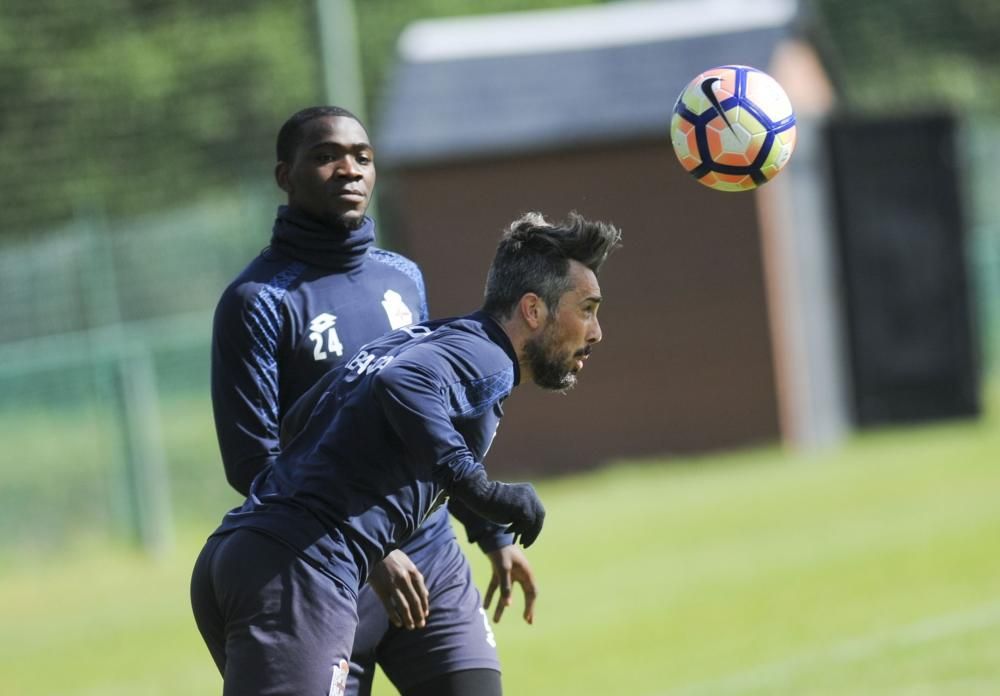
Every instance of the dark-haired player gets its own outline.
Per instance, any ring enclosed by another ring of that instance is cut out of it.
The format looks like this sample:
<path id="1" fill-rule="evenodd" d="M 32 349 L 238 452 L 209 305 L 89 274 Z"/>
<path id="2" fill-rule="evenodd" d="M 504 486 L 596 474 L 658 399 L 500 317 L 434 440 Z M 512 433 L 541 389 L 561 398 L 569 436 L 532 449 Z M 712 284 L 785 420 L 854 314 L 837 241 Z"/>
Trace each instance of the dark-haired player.
<path id="1" fill-rule="evenodd" d="M 530 214 L 515 222 L 502 238 L 489 273 L 483 310 L 464 317 L 404 327 L 372 342 L 322 380 L 307 397 L 312 409 L 295 417 L 302 428 L 253 483 L 246 503 L 228 513 L 199 556 L 192 576 L 192 603 L 198 626 L 224 678 L 226 694 L 343 694 L 357 619 L 357 593 L 373 564 L 412 534 L 447 496 L 477 515 L 505 525 L 528 547 L 541 531 L 545 513 L 531 485 L 489 481 L 482 463 L 502 417 L 501 404 L 523 377 L 553 391 L 570 389 L 601 332 L 596 313 L 602 300 L 596 273 L 621 236 L 614 227 L 572 215 L 566 223 L 550 226 L 540 215 Z"/>

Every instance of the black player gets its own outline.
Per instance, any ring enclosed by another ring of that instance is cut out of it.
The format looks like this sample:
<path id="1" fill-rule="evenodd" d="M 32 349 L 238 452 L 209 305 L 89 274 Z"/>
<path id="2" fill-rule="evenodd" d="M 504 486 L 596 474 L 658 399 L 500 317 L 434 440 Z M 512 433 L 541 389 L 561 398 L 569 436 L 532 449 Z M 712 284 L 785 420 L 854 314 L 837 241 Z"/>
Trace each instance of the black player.
<path id="1" fill-rule="evenodd" d="M 374 246 L 374 222 L 365 215 L 376 180 L 375 155 L 364 127 L 350 112 L 336 107 L 316 107 L 297 112 L 282 126 L 277 139 L 276 181 L 288 195 L 288 204 L 279 209 L 270 246 L 228 286 L 217 307 L 213 337 L 212 395 L 219 441 L 228 481 L 245 496 L 253 479 L 280 452 L 279 429 L 293 403 L 326 372 L 348 360 L 362 345 L 394 329 L 428 319 L 423 280 L 418 267 L 408 259 Z M 417 696 L 424 691 L 441 696 L 485 696 L 500 692 L 500 669 L 495 640 L 468 565 L 449 522 L 444 507 L 429 518 L 409 540 L 372 569 L 371 578 L 358 597 L 359 620 L 347 691 L 353 696 L 369 695 L 376 659 L 404 696 Z M 488 555 L 494 570 L 487 601 L 497 586 L 501 589 L 494 620 L 511 600 L 511 584 L 520 581 L 526 597 L 525 618 L 531 621 L 536 586 L 529 562 L 505 528 L 466 515 L 466 532 Z"/>

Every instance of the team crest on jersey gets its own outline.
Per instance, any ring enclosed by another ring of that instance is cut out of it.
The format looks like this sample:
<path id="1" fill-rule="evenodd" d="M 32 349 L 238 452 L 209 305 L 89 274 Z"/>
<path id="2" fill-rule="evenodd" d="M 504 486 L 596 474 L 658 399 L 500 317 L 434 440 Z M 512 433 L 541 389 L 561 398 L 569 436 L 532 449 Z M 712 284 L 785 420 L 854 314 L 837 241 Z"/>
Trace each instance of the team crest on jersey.
<path id="1" fill-rule="evenodd" d="M 341 659 L 338 665 L 333 666 L 333 673 L 329 692 L 329 696 L 344 696 L 346 689 L 347 679 L 349 671 L 349 665 L 346 660 Z"/>
<path id="2" fill-rule="evenodd" d="M 387 290 L 384 294 L 382 304 L 388 317 L 391 327 L 394 330 L 414 323 L 413 313 L 408 307 L 399 293 L 392 290 Z"/>
<path id="3" fill-rule="evenodd" d="M 309 332 L 308 339 L 313 342 L 313 354 L 314 360 L 319 361 L 325 360 L 331 353 L 339 357 L 343 355 L 344 349 L 335 327 L 337 317 L 325 312 L 318 315 L 311 320 L 308 328 Z"/>

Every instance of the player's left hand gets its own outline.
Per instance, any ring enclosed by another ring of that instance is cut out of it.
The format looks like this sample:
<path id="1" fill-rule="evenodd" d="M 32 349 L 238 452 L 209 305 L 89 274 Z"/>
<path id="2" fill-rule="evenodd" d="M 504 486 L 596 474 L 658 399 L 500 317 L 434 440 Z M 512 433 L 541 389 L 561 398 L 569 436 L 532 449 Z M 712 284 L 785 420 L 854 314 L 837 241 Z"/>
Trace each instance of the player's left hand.
<path id="1" fill-rule="evenodd" d="M 523 618 L 529 624 L 533 623 L 535 603 L 538 593 L 532 569 L 524 552 L 519 546 L 512 544 L 486 554 L 492 563 L 493 574 L 484 599 L 484 608 L 489 609 L 494 594 L 499 588 L 500 592 L 492 621 L 499 622 L 506 607 L 512 603 L 512 586 L 515 581 L 521 585 L 525 600 Z"/>
<path id="2" fill-rule="evenodd" d="M 391 552 L 381 561 L 374 566 L 368 581 L 383 605 L 392 624 L 407 629 L 424 628 L 429 611 L 429 593 L 426 587 L 422 573 L 405 553 L 397 549 Z"/>

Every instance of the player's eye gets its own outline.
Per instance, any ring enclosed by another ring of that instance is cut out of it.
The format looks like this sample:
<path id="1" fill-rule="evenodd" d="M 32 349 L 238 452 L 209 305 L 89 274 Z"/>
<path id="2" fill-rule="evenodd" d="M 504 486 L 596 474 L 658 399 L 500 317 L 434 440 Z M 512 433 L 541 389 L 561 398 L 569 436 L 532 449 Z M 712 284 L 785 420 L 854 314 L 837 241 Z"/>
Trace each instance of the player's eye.
<path id="1" fill-rule="evenodd" d="M 372 158 L 367 155 L 360 155 L 355 159 L 359 164 L 366 165 L 372 163 Z"/>

